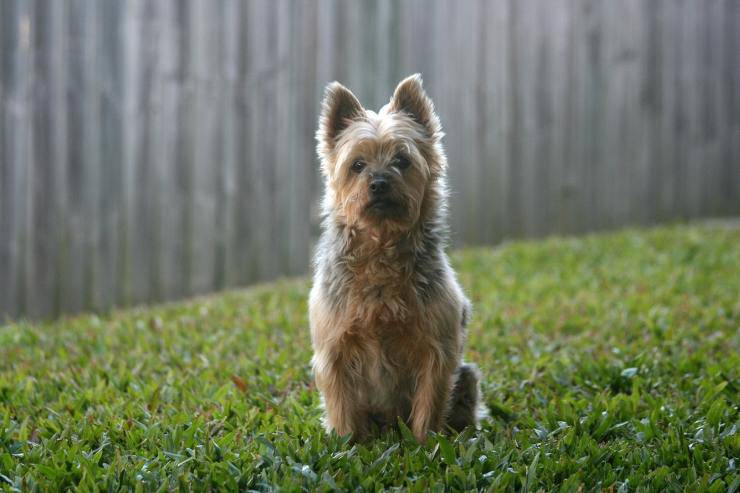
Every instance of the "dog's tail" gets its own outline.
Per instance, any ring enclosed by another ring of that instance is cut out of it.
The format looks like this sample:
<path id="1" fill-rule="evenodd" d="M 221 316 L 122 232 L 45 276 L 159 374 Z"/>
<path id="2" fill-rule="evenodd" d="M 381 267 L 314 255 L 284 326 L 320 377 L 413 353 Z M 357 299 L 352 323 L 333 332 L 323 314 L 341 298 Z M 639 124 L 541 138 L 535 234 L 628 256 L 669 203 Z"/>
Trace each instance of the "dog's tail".
<path id="1" fill-rule="evenodd" d="M 459 432 L 467 427 L 472 425 L 477 427 L 479 420 L 487 416 L 487 412 L 485 406 L 481 401 L 481 394 L 479 386 L 480 376 L 480 372 L 477 366 L 471 363 L 462 363 L 457 369 L 455 377 L 455 383 L 450 397 L 446 425 L 453 430 Z"/>

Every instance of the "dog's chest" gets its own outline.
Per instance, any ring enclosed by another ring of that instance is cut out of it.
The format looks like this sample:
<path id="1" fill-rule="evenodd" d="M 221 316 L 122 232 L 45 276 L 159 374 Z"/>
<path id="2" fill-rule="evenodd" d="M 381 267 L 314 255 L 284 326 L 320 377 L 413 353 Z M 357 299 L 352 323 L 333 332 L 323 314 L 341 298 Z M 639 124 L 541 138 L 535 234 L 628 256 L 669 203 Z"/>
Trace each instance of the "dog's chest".
<path id="1" fill-rule="evenodd" d="M 333 278 L 341 283 L 335 285 L 338 298 L 343 301 L 337 305 L 339 318 L 344 320 L 338 324 L 344 327 L 353 342 L 352 346 L 362 369 L 362 377 L 355 383 L 362 389 L 360 393 L 371 408 L 396 415 L 406 415 L 417 377 L 437 345 L 434 339 L 434 331 L 428 330 L 430 320 L 424 316 L 425 311 L 415 281 L 419 277 L 413 257 L 396 250 L 379 248 L 360 252 L 346 257 L 336 264 L 338 274 Z"/>
<path id="2" fill-rule="evenodd" d="M 409 313 L 413 312 L 417 304 L 416 290 L 412 282 L 412 264 L 407 257 L 392 250 L 380 249 L 358 257 L 351 257 L 346 264 L 349 270 L 349 281 L 345 287 L 347 315 L 356 323 L 360 323 L 370 330 L 396 324 L 403 324 L 407 322 Z"/>
<path id="3" fill-rule="evenodd" d="M 402 324 L 391 323 L 378 325 L 372 328 L 372 341 L 366 348 L 373 347 L 363 355 L 365 371 L 364 378 L 359 384 L 365 388 L 365 393 L 372 407 L 405 416 L 404 403 L 410 403 L 418 375 L 422 368 L 430 349 L 428 342 L 413 321 L 408 320 Z"/>

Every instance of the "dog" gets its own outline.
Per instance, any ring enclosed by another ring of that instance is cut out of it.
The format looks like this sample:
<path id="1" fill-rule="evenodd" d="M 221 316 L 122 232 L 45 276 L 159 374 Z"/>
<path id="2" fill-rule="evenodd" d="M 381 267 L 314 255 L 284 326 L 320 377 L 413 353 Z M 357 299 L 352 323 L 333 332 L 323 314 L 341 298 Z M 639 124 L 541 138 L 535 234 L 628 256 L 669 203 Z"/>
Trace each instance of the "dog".
<path id="1" fill-rule="evenodd" d="M 325 188 L 322 206 L 322 231 L 314 257 L 314 277 L 309 299 L 309 316 L 313 351 L 312 364 L 316 385 L 321 392 L 325 427 L 359 442 L 395 426 L 399 419 L 405 422 L 419 442 L 425 442 L 428 433 L 462 429 L 476 425 L 485 412 L 480 402 L 479 371 L 475 365 L 463 363 L 462 354 L 471 306 L 458 283 L 445 251 L 447 198 L 446 177 L 447 160 L 441 142 L 443 132 L 433 104 L 423 88 L 419 73 L 400 81 L 390 100 L 379 112 L 364 109 L 353 93 L 336 81 L 326 87 L 316 138 Z"/>

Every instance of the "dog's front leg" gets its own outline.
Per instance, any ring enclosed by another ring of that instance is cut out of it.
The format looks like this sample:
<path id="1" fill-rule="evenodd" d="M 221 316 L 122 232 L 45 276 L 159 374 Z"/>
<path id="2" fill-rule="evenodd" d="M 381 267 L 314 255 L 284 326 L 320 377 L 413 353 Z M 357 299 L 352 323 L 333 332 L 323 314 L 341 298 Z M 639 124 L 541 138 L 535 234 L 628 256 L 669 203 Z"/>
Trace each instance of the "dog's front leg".
<path id="1" fill-rule="evenodd" d="M 361 440 L 364 435 L 359 402 L 353 373 L 347 365 L 343 358 L 317 354 L 314 365 L 317 386 L 323 394 L 325 413 L 325 423 L 327 431 L 335 430 L 341 436 L 352 434 L 354 440 Z"/>
<path id="2" fill-rule="evenodd" d="M 429 357 L 423 362 L 416 379 L 416 387 L 413 399 L 410 420 L 411 430 L 419 443 L 425 443 L 427 434 L 430 430 L 435 431 L 440 431 L 445 413 L 445 408 L 450 391 L 452 374 L 446 366 L 435 361 L 433 357 Z"/>

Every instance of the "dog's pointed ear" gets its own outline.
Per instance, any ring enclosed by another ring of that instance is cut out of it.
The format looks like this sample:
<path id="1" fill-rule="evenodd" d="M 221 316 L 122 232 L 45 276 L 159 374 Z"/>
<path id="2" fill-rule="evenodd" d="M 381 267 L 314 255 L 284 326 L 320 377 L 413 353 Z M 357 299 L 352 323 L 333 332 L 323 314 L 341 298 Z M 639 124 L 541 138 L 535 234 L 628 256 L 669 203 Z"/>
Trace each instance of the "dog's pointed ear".
<path id="1" fill-rule="evenodd" d="M 338 135 L 354 120 L 360 118 L 364 115 L 364 110 L 358 100 L 352 92 L 340 83 L 335 81 L 326 86 L 317 133 L 319 155 L 325 155 L 333 151 Z"/>
<path id="2" fill-rule="evenodd" d="M 390 102 L 390 108 L 392 111 L 405 113 L 415 121 L 424 127 L 431 137 L 437 136 L 441 130 L 440 122 L 435 112 L 433 103 L 424 90 L 421 75 L 417 73 L 408 77 L 400 82 L 396 88 Z"/>

